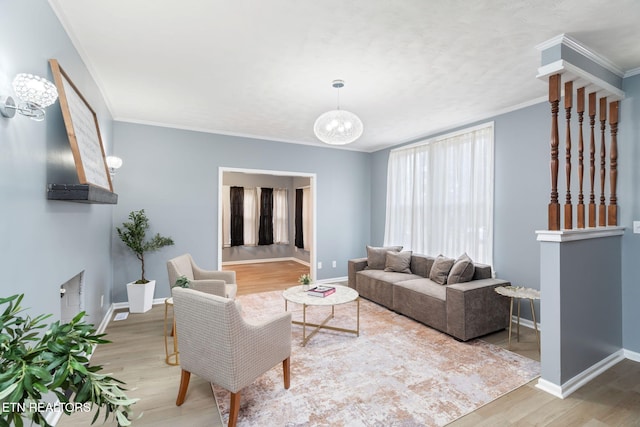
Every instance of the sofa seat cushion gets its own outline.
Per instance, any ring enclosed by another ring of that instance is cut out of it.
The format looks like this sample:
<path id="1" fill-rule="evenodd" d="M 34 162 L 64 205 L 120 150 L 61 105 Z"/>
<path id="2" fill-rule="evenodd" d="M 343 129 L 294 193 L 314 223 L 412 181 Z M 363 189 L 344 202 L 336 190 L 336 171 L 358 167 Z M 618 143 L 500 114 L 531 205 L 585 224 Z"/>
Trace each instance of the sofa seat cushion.
<path id="1" fill-rule="evenodd" d="M 361 296 L 389 308 L 393 307 L 393 294 L 392 289 L 395 282 L 411 279 L 417 279 L 422 277 L 417 275 L 404 273 L 388 272 L 381 270 L 364 270 L 356 273 L 356 289 Z"/>
<path id="2" fill-rule="evenodd" d="M 420 279 L 403 280 L 405 281 L 396 282 L 395 285 L 415 291 L 420 293 L 425 294 L 443 301 L 447 300 L 446 299 L 446 287 L 439 284 L 427 278 L 418 278 Z"/>
<path id="3" fill-rule="evenodd" d="M 447 328 L 446 297 L 446 287 L 425 278 L 420 278 L 397 282 L 393 287 L 393 310 L 446 333 Z"/>

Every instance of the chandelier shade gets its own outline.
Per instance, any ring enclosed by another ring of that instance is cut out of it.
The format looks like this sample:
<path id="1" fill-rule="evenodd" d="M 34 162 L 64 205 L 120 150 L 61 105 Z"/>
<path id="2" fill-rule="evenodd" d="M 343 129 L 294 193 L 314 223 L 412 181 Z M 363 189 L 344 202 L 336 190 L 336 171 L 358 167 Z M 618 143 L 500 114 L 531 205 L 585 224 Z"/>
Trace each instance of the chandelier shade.
<path id="1" fill-rule="evenodd" d="M 338 90 L 338 103 L 337 109 L 325 112 L 317 118 L 314 124 L 314 133 L 319 140 L 327 144 L 334 145 L 345 145 L 353 142 L 359 138 L 363 132 L 363 124 L 359 117 L 353 113 L 345 110 L 340 110 L 339 94 Z M 344 87 L 344 80 L 334 80 L 331 86 L 337 89 Z"/>
<path id="2" fill-rule="evenodd" d="M 345 145 L 355 141 L 363 134 L 363 123 L 355 114 L 345 110 L 331 110 L 319 116 L 314 125 L 314 132 L 318 139 L 325 143 L 332 145 Z"/>

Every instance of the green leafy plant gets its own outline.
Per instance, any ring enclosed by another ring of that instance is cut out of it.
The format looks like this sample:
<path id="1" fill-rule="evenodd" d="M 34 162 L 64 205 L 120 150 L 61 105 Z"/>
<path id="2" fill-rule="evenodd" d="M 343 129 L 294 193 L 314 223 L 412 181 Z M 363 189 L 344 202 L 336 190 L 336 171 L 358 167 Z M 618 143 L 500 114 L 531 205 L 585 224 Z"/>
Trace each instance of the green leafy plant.
<path id="1" fill-rule="evenodd" d="M 184 275 L 182 275 L 177 278 L 175 283 L 174 286 L 175 287 L 189 288 L 189 286 L 190 280 Z"/>
<path id="2" fill-rule="evenodd" d="M 311 276 L 308 274 L 304 274 L 300 276 L 298 282 L 304 285 L 309 285 L 312 281 Z"/>
<path id="3" fill-rule="evenodd" d="M 149 228 L 149 221 L 143 209 L 139 211 L 132 211 L 129 215 L 129 221 L 122 224 L 122 228 L 116 227 L 117 232 L 120 238 L 134 253 L 141 263 L 141 278 L 134 283 L 138 284 L 142 284 L 150 282 L 145 277 L 145 253 L 156 251 L 163 247 L 175 244 L 170 237 L 163 237 L 158 233 L 149 240 L 145 241 L 146 237 L 146 233 Z"/>
<path id="4" fill-rule="evenodd" d="M 40 315 L 34 318 L 22 316 L 20 304 L 25 295 L 22 294 L 0 299 L 0 305 L 7 305 L 0 318 L 0 402 L 2 409 L 0 416 L 0 427 L 16 426 L 22 427 L 25 419 L 30 419 L 36 425 L 50 426 L 42 413 L 48 410 L 61 411 L 68 415 L 77 410 L 89 411 L 96 405 L 97 411 L 93 419 L 92 424 L 99 418 L 101 408 L 105 410 L 105 422 L 112 414 L 119 426 L 130 426 L 131 406 L 139 399 L 131 399 L 126 396 L 122 381 L 101 373 L 102 366 L 89 366 L 88 357 L 92 352 L 95 345 L 110 342 L 103 339 L 104 334 L 95 335 L 94 325 L 82 322 L 85 312 L 80 313 L 69 323 L 53 322 L 48 328 L 44 321 L 52 315 Z M 52 391 L 60 401 L 55 403 L 47 403 L 42 400 L 42 395 Z"/>

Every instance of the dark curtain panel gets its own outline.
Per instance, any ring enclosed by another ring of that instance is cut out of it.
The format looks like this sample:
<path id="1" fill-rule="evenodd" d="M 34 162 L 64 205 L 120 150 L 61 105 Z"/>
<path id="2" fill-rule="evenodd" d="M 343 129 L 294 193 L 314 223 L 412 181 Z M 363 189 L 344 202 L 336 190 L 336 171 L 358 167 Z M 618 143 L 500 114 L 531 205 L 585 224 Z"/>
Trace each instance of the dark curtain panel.
<path id="1" fill-rule="evenodd" d="M 231 222 L 230 239 L 231 237 L 231 246 L 240 246 L 244 245 L 244 188 L 232 186 L 230 189 Z"/>
<path id="2" fill-rule="evenodd" d="M 261 188 L 260 213 L 259 232 L 258 245 L 269 245 L 273 244 L 273 188 Z"/>
<path id="3" fill-rule="evenodd" d="M 296 189 L 295 212 L 295 245 L 296 247 L 304 249 L 303 228 L 303 189 Z"/>

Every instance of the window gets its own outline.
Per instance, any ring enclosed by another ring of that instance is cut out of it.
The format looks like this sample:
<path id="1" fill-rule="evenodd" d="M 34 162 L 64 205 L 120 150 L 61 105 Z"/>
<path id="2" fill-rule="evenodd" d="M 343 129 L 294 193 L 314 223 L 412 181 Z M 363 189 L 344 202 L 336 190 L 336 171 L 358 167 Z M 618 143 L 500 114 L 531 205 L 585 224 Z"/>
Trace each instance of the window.
<path id="1" fill-rule="evenodd" d="M 422 143 L 396 149 L 390 153 L 388 167 L 385 236 L 385 245 L 402 245 L 404 249 L 435 256 L 441 254 L 454 258 L 465 252 L 475 261 L 492 265 L 493 248 L 493 150 L 494 130 L 493 123 L 483 125 L 430 140 Z"/>

